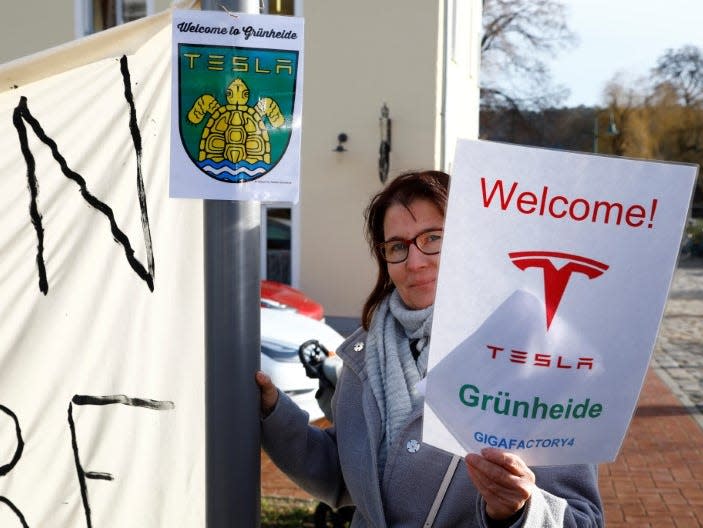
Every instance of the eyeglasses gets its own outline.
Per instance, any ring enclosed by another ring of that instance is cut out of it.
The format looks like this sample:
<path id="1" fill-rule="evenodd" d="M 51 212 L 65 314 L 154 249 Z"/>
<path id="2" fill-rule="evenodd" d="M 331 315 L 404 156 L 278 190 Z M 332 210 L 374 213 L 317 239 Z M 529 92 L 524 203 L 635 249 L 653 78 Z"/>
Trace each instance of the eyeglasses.
<path id="1" fill-rule="evenodd" d="M 376 245 L 379 249 L 382 256 L 387 263 L 401 263 L 407 259 L 410 245 L 414 244 L 423 254 L 430 255 L 434 255 L 440 253 L 442 244 L 443 230 L 431 230 L 419 234 L 412 239 L 406 240 L 399 239 L 383 242 Z"/>

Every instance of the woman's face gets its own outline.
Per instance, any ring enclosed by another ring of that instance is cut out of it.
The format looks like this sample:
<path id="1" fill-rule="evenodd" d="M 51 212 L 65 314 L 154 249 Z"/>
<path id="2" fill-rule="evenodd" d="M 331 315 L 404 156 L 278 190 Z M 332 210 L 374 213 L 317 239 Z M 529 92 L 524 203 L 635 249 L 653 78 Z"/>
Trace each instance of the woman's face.
<path id="1" fill-rule="evenodd" d="M 398 263 L 386 263 L 387 268 L 391 279 L 406 306 L 412 309 L 422 309 L 434 304 L 436 284 L 438 272 L 439 254 L 431 255 L 424 255 L 415 244 L 411 244 L 408 250 L 408 256 L 405 261 Z M 408 208 L 400 204 L 394 204 L 387 209 L 384 219 L 384 241 L 389 241 L 394 239 L 405 240 L 414 239 L 418 234 L 431 230 L 442 230 L 444 225 L 444 217 L 439 208 L 432 202 L 426 199 L 419 198 L 410 203 Z"/>

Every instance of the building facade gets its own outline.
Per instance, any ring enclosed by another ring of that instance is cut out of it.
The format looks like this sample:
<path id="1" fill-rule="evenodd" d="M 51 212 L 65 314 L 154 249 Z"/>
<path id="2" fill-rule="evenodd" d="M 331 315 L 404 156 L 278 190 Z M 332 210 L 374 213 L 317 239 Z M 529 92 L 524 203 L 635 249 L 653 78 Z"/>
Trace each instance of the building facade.
<path id="1" fill-rule="evenodd" d="M 410 169 L 441 169 L 450 171 L 457 137 L 478 137 L 479 92 L 478 82 L 481 15 L 481 0 L 387 0 L 380 10 L 378 0 L 335 1 L 327 0 L 269 0 L 263 3 L 265 12 L 305 17 L 305 29 L 303 129 L 300 200 L 298 204 L 262 204 L 262 276 L 292 283 L 323 304 L 329 317 L 358 318 L 364 300 L 375 280 L 374 264 L 363 237 L 363 212 L 371 195 L 383 187 L 382 179 Z M 169 8 L 169 0 L 25 0 L 4 5 L 0 36 L 0 64 L 115 25 Z"/>
<path id="2" fill-rule="evenodd" d="M 481 2 L 471 0 L 414 0 L 385 2 L 382 10 L 375 0 L 359 0 L 353 3 L 306 0 L 303 13 L 306 21 L 305 94 L 303 117 L 303 147 L 300 212 L 300 286 L 312 296 L 321 300 L 331 316 L 358 317 L 365 298 L 375 281 L 375 266 L 363 236 L 363 212 L 371 195 L 383 188 L 379 176 L 379 155 L 383 133 L 381 129 L 381 109 L 386 106 L 391 120 L 389 178 L 405 170 L 430 168 L 450 170 L 456 137 L 477 137 L 479 105 L 478 73 Z M 347 134 L 343 152 L 335 151 L 339 133 Z"/>

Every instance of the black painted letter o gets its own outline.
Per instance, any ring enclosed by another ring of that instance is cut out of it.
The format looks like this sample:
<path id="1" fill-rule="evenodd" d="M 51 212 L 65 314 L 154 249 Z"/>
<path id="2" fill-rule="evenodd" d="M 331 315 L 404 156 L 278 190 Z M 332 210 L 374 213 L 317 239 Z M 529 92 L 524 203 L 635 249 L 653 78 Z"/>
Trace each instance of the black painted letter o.
<path id="1" fill-rule="evenodd" d="M 19 421 L 17 417 L 12 410 L 0 404 L 0 412 L 3 412 L 9 416 L 14 421 L 17 441 L 17 447 L 11 461 L 7 464 L 0 466 L 0 476 L 3 476 L 10 472 L 19 460 L 22 454 L 24 446 Z"/>

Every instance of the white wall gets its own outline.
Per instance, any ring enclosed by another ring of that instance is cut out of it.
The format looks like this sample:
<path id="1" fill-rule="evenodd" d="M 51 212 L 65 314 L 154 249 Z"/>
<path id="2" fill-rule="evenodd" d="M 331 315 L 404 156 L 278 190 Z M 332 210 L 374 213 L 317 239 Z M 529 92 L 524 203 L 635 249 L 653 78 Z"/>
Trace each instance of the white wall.
<path id="1" fill-rule="evenodd" d="M 2 10 L 0 18 L 0 63 L 4 63 L 66 42 L 74 38 L 74 0 L 15 0 L 11 1 L 5 0 L 2 5 Z"/>
<path id="2" fill-rule="evenodd" d="M 337 316 L 359 316 L 362 305 L 375 280 L 374 266 L 363 237 L 363 212 L 371 195 L 382 187 L 378 176 L 379 126 L 380 109 L 384 102 L 389 106 L 392 122 L 391 176 L 409 168 L 434 168 L 439 161 L 435 146 L 438 131 L 436 116 L 439 99 L 436 81 L 439 49 L 437 45 L 440 21 L 437 3 L 424 0 L 395 0 L 384 2 L 381 10 L 376 0 L 346 2 L 323 0 L 305 0 L 305 94 L 303 117 L 303 152 L 301 182 L 301 288 L 325 305 L 327 314 Z M 340 131 L 348 134 L 347 153 L 333 152 Z"/>
<path id="3" fill-rule="evenodd" d="M 403 170 L 447 168 L 445 144 L 453 144 L 457 135 L 476 137 L 478 128 L 478 94 L 475 64 L 464 65 L 462 74 L 450 65 L 446 73 L 455 85 L 447 100 L 443 99 L 445 63 L 444 48 L 445 1 L 411 0 L 359 0 L 352 2 L 321 0 L 305 0 L 305 94 L 303 117 L 303 152 L 301 182 L 301 289 L 324 304 L 328 315 L 358 317 L 365 299 L 375 281 L 375 267 L 363 236 L 363 211 L 372 195 L 383 187 L 378 178 L 379 124 L 380 108 L 384 102 L 389 106 L 392 123 L 391 178 Z M 345 153 L 332 152 L 339 132 L 349 135 Z M 443 129 L 442 109 L 445 102 L 454 114 Z M 462 32 L 474 27 L 475 18 L 459 23 Z M 472 12 L 477 6 L 480 20 L 480 0 L 466 0 Z"/>

